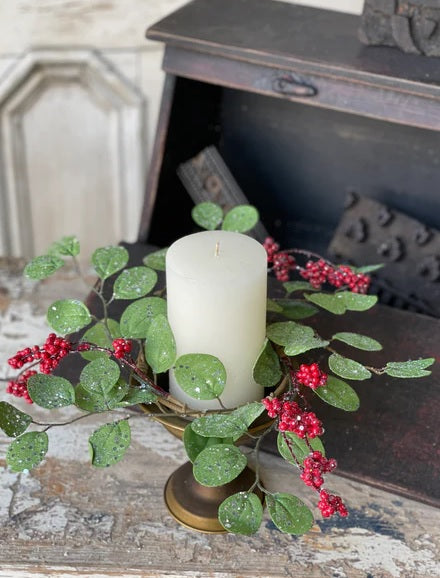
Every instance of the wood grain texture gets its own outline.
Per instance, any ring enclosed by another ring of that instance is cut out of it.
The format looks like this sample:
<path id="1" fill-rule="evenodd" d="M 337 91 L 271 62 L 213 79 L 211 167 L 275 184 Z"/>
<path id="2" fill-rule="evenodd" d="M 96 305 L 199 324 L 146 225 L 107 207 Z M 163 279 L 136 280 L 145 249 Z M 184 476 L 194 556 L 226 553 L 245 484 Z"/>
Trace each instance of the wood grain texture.
<path id="1" fill-rule="evenodd" d="M 61 428 L 51 435 L 49 455 L 41 467 L 28 474 L 14 474 L 6 468 L 4 458 L 8 439 L 0 437 L 0 578 L 27 578 L 41 576 L 105 578 L 160 577 L 225 578 L 263 576 L 269 578 L 302 576 L 315 578 L 364 578 L 371 575 L 377 578 L 422 578 L 440 575 L 440 510 L 335 476 L 328 481 L 331 490 L 343 496 L 351 509 L 347 519 L 318 520 L 310 533 L 298 538 L 282 534 L 273 527 L 266 514 L 259 533 L 252 537 L 198 534 L 178 526 L 168 514 L 162 500 L 163 488 L 168 475 L 186 459 L 181 443 L 172 437 L 158 424 L 140 415 L 133 419 L 133 442 L 124 460 L 110 469 L 94 469 L 88 462 L 87 437 L 100 423 L 111 420 L 102 414 L 77 423 L 68 430 Z M 47 332 L 43 312 L 50 301 L 61 296 L 84 297 L 84 287 L 75 283 L 69 271 L 36 285 L 22 282 L 20 275 L 22 263 L 4 260 L 1 264 L 0 291 L 5 299 L 0 315 L 0 379 L 8 376 L 5 359 L 26 342 L 39 342 Z M 279 458 L 263 453 L 263 478 L 268 490 L 295 492 L 312 507 L 315 497 L 298 479 L 297 474 Z M 56 414 L 60 421 L 71 415 L 71 409 L 62 409 Z M 33 407 L 32 412 L 42 418 L 45 412 Z"/>

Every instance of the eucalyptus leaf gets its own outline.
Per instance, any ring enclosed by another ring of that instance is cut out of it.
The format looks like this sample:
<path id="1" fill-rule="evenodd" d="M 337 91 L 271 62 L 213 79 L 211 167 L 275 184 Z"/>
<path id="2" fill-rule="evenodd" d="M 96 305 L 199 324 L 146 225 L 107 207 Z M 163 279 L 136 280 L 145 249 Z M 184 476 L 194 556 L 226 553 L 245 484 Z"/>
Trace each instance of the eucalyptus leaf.
<path id="1" fill-rule="evenodd" d="M 124 338 L 139 339 L 145 339 L 152 320 L 158 315 L 166 315 L 167 309 L 167 305 L 165 300 L 159 297 L 148 297 L 138 300 L 128 305 L 121 316 L 120 325 L 120 329 L 121 333 Z"/>
<path id="2" fill-rule="evenodd" d="M 375 265 L 370 265 L 358 267 L 351 267 L 352 269 L 355 273 L 359 273 L 368 274 L 383 268 L 386 265 L 382 264 L 373 264 Z"/>
<path id="3" fill-rule="evenodd" d="M 104 425 L 98 428 L 89 438 L 89 444 L 92 460 L 92 464 L 96 467 L 108 467 L 120 461 L 123 457 L 131 442 L 131 432 L 129 424 L 127 420 L 123 420 Z"/>
<path id="4" fill-rule="evenodd" d="M 284 345 L 286 355 L 291 356 L 298 355 L 312 349 L 326 346 L 329 342 L 322 339 L 316 336 L 312 328 L 296 323 L 293 321 L 275 323 L 267 327 L 267 335 L 270 340 L 279 345 Z"/>
<path id="5" fill-rule="evenodd" d="M 282 376 L 279 359 L 271 344 L 266 338 L 261 352 L 257 360 L 253 370 L 253 375 L 254 379 L 257 383 L 266 387 L 273 387 L 279 382 Z"/>
<path id="6" fill-rule="evenodd" d="M 225 216 L 222 225 L 223 230 L 239 232 L 240 233 L 244 233 L 250 230 L 258 223 L 259 217 L 257 209 L 250 205 L 238 205 L 230 210 Z"/>
<path id="7" fill-rule="evenodd" d="M 33 402 L 46 409 L 51 409 L 63 407 L 71 405 L 75 403 L 75 391 L 72 385 L 66 378 L 58 377 L 39 373 L 32 376 L 28 379 L 28 392 Z"/>
<path id="8" fill-rule="evenodd" d="M 91 316 L 89 311 L 85 304 L 78 300 L 68 299 L 64 300 L 59 300 L 53 303 L 49 308 L 47 314 L 47 320 L 49 324 L 57 333 L 66 334 L 78 331 L 88 325 L 91 321 Z"/>
<path id="9" fill-rule="evenodd" d="M 306 505 L 298 497 L 285 493 L 276 493 L 266 495 L 266 502 L 271 519 L 278 528 L 280 530 L 285 533 L 299 535 L 306 533 L 312 527 L 314 520 L 312 513 Z"/>
<path id="10" fill-rule="evenodd" d="M 20 436 L 28 427 L 32 421 L 32 417 L 16 408 L 10 404 L 4 401 L 0 401 L 0 427 L 7 436 L 12 437 Z"/>
<path id="11" fill-rule="evenodd" d="M 143 258 L 143 264 L 156 270 L 161 271 L 165 271 L 166 267 L 166 255 L 168 248 L 166 247 L 151 253 L 147 255 Z"/>
<path id="12" fill-rule="evenodd" d="M 331 375 L 328 375 L 326 386 L 318 387 L 314 392 L 315 394 L 328 404 L 343 410 L 346 411 L 356 411 L 360 405 L 359 397 L 353 388 L 343 381 Z"/>
<path id="13" fill-rule="evenodd" d="M 223 527 L 229 532 L 237 534 L 247 535 L 251 535 L 256 533 L 260 527 L 263 515 L 263 508 L 260 500 L 257 495 L 251 492 L 239 492 L 225 499 L 221 504 L 218 511 L 218 518 Z"/>
<path id="14" fill-rule="evenodd" d="M 85 366 L 80 375 L 80 382 L 85 390 L 93 394 L 104 394 L 110 391 L 117 382 L 120 376 L 120 369 L 118 364 L 114 361 L 108 358 L 98 358 Z"/>
<path id="15" fill-rule="evenodd" d="M 214 356 L 207 354 L 198 353 L 181 355 L 175 362 L 174 373 L 177 382 L 185 393 L 198 400 L 210 400 L 219 397 L 223 391 L 226 384 L 226 371 L 221 361 Z"/>
<path id="16" fill-rule="evenodd" d="M 129 389 L 128 383 L 124 379 L 120 379 L 112 388 L 107 391 L 95 392 L 91 392 L 87 390 L 80 384 L 76 386 L 75 390 L 76 398 L 75 402 L 76 406 L 84 411 L 95 413 L 111 410 L 120 407 L 124 407 L 127 405 L 122 405 Z"/>
<path id="17" fill-rule="evenodd" d="M 302 291 L 318 291 L 318 289 L 316 289 L 311 286 L 309 282 L 305 281 L 289 281 L 284 283 L 283 282 L 283 286 L 286 291 L 288 295 L 295 292 Z"/>
<path id="18" fill-rule="evenodd" d="M 269 313 L 269 311 L 272 312 L 280 313 L 284 310 L 283 309 L 275 300 L 271 299 L 267 299 L 267 303 L 266 308 Z"/>
<path id="19" fill-rule="evenodd" d="M 369 351 L 378 351 L 382 349 L 382 345 L 376 340 L 364 335 L 356 333 L 346 332 L 340 332 L 333 335 L 332 339 L 338 340 L 358 349 Z"/>
<path id="20" fill-rule="evenodd" d="M 118 246 L 108 246 L 106 247 L 96 249 L 92 255 L 91 260 L 94 268 L 99 277 L 104 280 L 122 269 L 127 265 L 129 257 L 128 251 L 124 247 Z"/>
<path id="21" fill-rule="evenodd" d="M 222 222 L 223 218 L 223 211 L 221 207 L 215 203 L 211 202 L 202 202 L 194 207 L 192 210 L 191 215 L 196 224 L 205 229 L 210 230 L 215 230 L 220 223 Z"/>
<path id="22" fill-rule="evenodd" d="M 237 447 L 231 444 L 218 444 L 206 448 L 198 454 L 193 465 L 193 474 L 196 481 L 205 486 L 212 487 L 221 486 L 234 480 L 244 469 L 247 463 L 247 458 Z"/>
<path id="23" fill-rule="evenodd" d="M 280 299 L 276 301 L 281 308 L 281 314 L 285 317 L 292 320 L 298 320 L 307 318 L 312 316 L 318 313 L 318 309 L 312 305 L 308 303 L 301 301 L 297 301 L 289 299 Z"/>
<path id="24" fill-rule="evenodd" d="M 6 461 L 8 465 L 13 472 L 20 472 L 26 470 L 30 470 L 42 462 L 47 452 L 48 448 L 48 436 L 46 432 L 27 432 L 17 438 L 9 445 L 6 456 Z"/>
<path id="25" fill-rule="evenodd" d="M 109 318 L 107 320 L 108 330 L 102 321 L 97 322 L 97 323 L 89 328 L 83 335 L 81 341 L 91 343 L 101 347 L 112 349 L 112 342 L 114 339 L 122 337 L 118 322 Z M 91 361 L 103 357 L 107 358 L 108 356 L 107 352 L 93 351 L 85 351 L 80 354 L 85 359 Z M 108 331 L 110 332 L 110 336 L 108 335 Z"/>
<path id="26" fill-rule="evenodd" d="M 199 435 L 205 437 L 209 437 L 232 438 L 234 441 L 240 437 L 247 429 L 247 427 L 243 420 L 236 418 L 230 414 L 219 414 L 213 413 L 195 419 L 191 424 L 193 431 Z"/>
<path id="27" fill-rule="evenodd" d="M 277 446 L 280 454 L 287 462 L 297 465 L 298 461 L 301 465 L 305 458 L 309 456 L 310 450 L 305 439 L 299 438 L 294 432 L 279 432 L 277 438 Z M 321 440 L 317 437 L 308 440 L 310 445 L 314 451 L 320 451 L 322 455 L 325 455 L 325 450 Z"/>
<path id="28" fill-rule="evenodd" d="M 185 428 L 183 436 L 183 441 L 186 452 L 191 462 L 193 463 L 200 452 L 206 448 L 214 445 L 225 444 L 229 445 L 233 443 L 233 438 L 207 437 L 196 434 L 189 423 Z"/>
<path id="29" fill-rule="evenodd" d="M 353 380 L 363 380 L 371 378 L 371 372 L 358 362 L 335 353 L 333 353 L 328 360 L 329 367 L 335 374 L 343 378 Z"/>
<path id="30" fill-rule="evenodd" d="M 317 294 L 304 294 L 304 297 L 309 301 L 334 314 L 340 315 L 345 313 L 347 308 L 346 307 L 344 300 L 338 296 L 342 294 L 339 294 L 315 293 Z"/>
<path id="31" fill-rule="evenodd" d="M 145 359 L 155 374 L 162 373 L 170 369 L 173 365 L 176 359 L 176 346 L 173 334 L 171 328 L 165 315 L 161 314 L 155 317 L 151 322 L 147 332 L 145 346 Z"/>
<path id="32" fill-rule="evenodd" d="M 123 270 L 119 275 L 115 281 L 113 291 L 115 299 L 137 299 L 142 297 L 147 294 L 153 289 L 157 282 L 157 273 L 151 268 L 143 266 L 139 266 Z"/>
<path id="33" fill-rule="evenodd" d="M 368 295 L 355 293 L 347 291 L 336 293 L 338 299 L 342 300 L 347 310 L 354 311 L 365 311 L 373 307 L 377 303 L 378 297 L 375 295 Z"/>
<path id="34" fill-rule="evenodd" d="M 63 236 L 60 240 L 53 243 L 49 249 L 49 253 L 52 254 L 65 256 L 69 256 L 76 257 L 80 252 L 80 244 L 76 236 Z"/>
<path id="35" fill-rule="evenodd" d="M 253 402 L 237 408 L 228 414 L 209 414 L 193 420 L 191 426 L 194 432 L 204 437 L 210 437 L 231 438 L 235 441 L 241 437 L 248 429 L 248 428 L 264 410 L 264 405 L 260 402 Z"/>
<path id="36" fill-rule="evenodd" d="M 388 362 L 384 370 L 387 375 L 398 378 L 417 378 L 427 376 L 431 374 L 431 371 L 426 371 L 426 368 L 431 366 L 435 362 L 435 358 L 426 358 L 422 359 L 402 362 Z"/>
<path id="37" fill-rule="evenodd" d="M 125 396 L 117 405 L 117 407 L 129 407 L 134 405 L 143 404 L 148 405 L 154 403 L 158 399 L 158 395 L 154 393 L 151 389 L 147 388 L 137 387 L 132 387 Z"/>
<path id="38" fill-rule="evenodd" d="M 44 255 L 33 258 L 24 268 L 24 275 L 29 278 L 35 280 L 41 280 L 50 276 L 59 269 L 64 266 L 64 260 L 54 255 Z"/>

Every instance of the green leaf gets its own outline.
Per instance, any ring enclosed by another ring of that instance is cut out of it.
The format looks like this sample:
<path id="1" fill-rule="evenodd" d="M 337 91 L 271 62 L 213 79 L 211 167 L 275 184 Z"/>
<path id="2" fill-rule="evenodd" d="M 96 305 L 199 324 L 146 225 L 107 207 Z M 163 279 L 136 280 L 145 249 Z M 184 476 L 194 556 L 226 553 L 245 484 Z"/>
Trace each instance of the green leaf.
<path id="1" fill-rule="evenodd" d="M 220 506 L 218 512 L 218 518 L 223 527 L 229 532 L 237 534 L 247 535 L 251 535 L 256 533 L 260 527 L 263 515 L 263 508 L 260 500 L 256 494 L 247 492 L 239 492 L 225 499 Z"/>
<path id="2" fill-rule="evenodd" d="M 298 462 L 302 464 L 305 458 L 309 456 L 310 450 L 305 439 L 300 438 L 292 432 L 279 432 L 278 434 L 277 441 L 278 451 L 283 458 L 290 463 L 297 465 L 294 456 Z M 313 451 L 319 451 L 325 456 L 325 450 L 320 438 L 317 437 L 312 439 L 308 439 Z M 289 449 L 289 444 L 290 444 L 291 452 Z"/>
<path id="3" fill-rule="evenodd" d="M 210 230 L 215 230 L 220 223 L 222 222 L 223 218 L 223 212 L 222 208 L 218 205 L 212 202 L 202 202 L 194 207 L 192 210 L 191 215 L 196 224 L 205 229 Z"/>
<path id="4" fill-rule="evenodd" d="M 272 520 L 279 530 L 285 533 L 299 535 L 306 533 L 312 527 L 314 520 L 312 513 L 306 505 L 298 497 L 285 493 L 276 493 L 266 495 L 266 503 Z"/>
<path id="5" fill-rule="evenodd" d="M 176 347 L 174 337 L 171 328 L 165 315 L 160 314 L 153 319 L 147 331 L 145 347 L 145 357 L 147 362 L 155 374 L 162 373 L 170 369 L 173 365 L 176 359 Z"/>
<path id="6" fill-rule="evenodd" d="M 267 303 L 266 308 L 269 313 L 269 311 L 272 312 L 280 313 L 284 310 L 283 309 L 276 301 L 271 299 L 267 299 Z"/>
<path id="7" fill-rule="evenodd" d="M 203 451 L 206 447 L 210 447 L 214 445 L 225 444 L 233 444 L 233 438 L 208 437 L 197 435 L 189 423 L 184 430 L 183 441 L 186 452 L 192 464 L 201 451 Z"/>
<path id="8" fill-rule="evenodd" d="M 0 430 L 1 428 L 8 437 L 16 437 L 22 434 L 32 422 L 32 417 L 16 408 L 7 402 L 0 401 Z"/>
<path id="9" fill-rule="evenodd" d="M 244 233 L 250 230 L 258 223 L 259 217 L 257 209 L 250 205 L 238 205 L 230 210 L 225 216 L 223 221 L 222 228 L 224 230 Z"/>
<path id="10" fill-rule="evenodd" d="M 245 425 L 246 429 L 262 414 L 265 408 L 262 402 L 255 401 L 255 402 L 248 403 L 239 407 L 228 415 L 239 421 Z"/>
<path id="11" fill-rule="evenodd" d="M 343 381 L 333 376 L 329 375 L 325 386 L 319 387 L 315 390 L 314 389 L 315 394 L 328 404 L 343 410 L 346 411 L 356 411 L 360 405 L 359 397 L 353 388 Z"/>
<path id="12" fill-rule="evenodd" d="M 282 372 L 280 366 L 279 358 L 268 339 L 266 338 L 261 352 L 257 360 L 253 370 L 253 376 L 256 382 L 265 387 L 271 387 L 276 385 L 282 377 Z"/>
<path id="13" fill-rule="evenodd" d="M 108 319 L 107 322 L 111 337 L 109 337 L 104 323 L 100 321 L 88 329 L 84 334 L 81 341 L 91 343 L 101 347 L 112 348 L 112 342 L 114 339 L 122 337 L 118 322 L 112 319 Z M 98 358 L 108 357 L 108 353 L 97 351 L 86 351 L 81 353 L 82 357 L 87 360 L 92 361 Z"/>
<path id="14" fill-rule="evenodd" d="M 267 327 L 267 335 L 270 340 L 277 344 L 285 346 L 285 353 L 289 356 L 294 356 L 314 348 L 324 347 L 330 343 L 316 336 L 312 328 L 296 323 L 292 321 L 275 323 Z"/>
<path id="15" fill-rule="evenodd" d="M 134 405 L 143 404 L 148 405 L 154 403 L 158 399 L 158 395 L 154 393 L 151 389 L 138 387 L 136 388 L 131 388 L 128 392 L 126 396 L 117 404 L 117 407 L 129 407 Z"/>
<path id="16" fill-rule="evenodd" d="M 288 294 L 299 291 L 318 291 L 318 289 L 313 288 L 308 281 L 290 281 L 288 282 L 283 283 L 283 286 Z"/>
<path id="17" fill-rule="evenodd" d="M 386 265 L 382 264 L 373 264 L 375 265 L 370 265 L 359 267 L 351 267 L 352 270 L 356 273 L 360 273 L 367 274 L 378 270 L 383 268 Z"/>
<path id="18" fill-rule="evenodd" d="M 361 364 L 351 359 L 347 358 L 335 353 L 333 353 L 328 360 L 328 364 L 331 370 L 337 375 L 346 379 L 355 380 L 362 380 L 369 379 L 372 373 Z"/>
<path id="19" fill-rule="evenodd" d="M 29 278 L 35 280 L 41 280 L 47 278 L 59 269 L 64 266 L 64 261 L 58 257 L 53 255 L 43 255 L 45 256 L 40 256 L 33 259 L 25 266 L 24 275 Z"/>
<path id="20" fill-rule="evenodd" d="M 332 339 L 338 340 L 358 349 L 369 351 L 378 351 L 382 349 L 382 345 L 377 341 L 367 336 L 360 334 L 356 333 L 344 332 L 340 332 L 333 335 Z"/>
<path id="21" fill-rule="evenodd" d="M 235 479 L 245 469 L 247 462 L 247 458 L 237 447 L 231 444 L 220 444 L 204 448 L 196 458 L 193 465 L 193 474 L 196 481 L 205 486 L 212 487 L 221 486 Z"/>
<path id="22" fill-rule="evenodd" d="M 426 371 L 426 368 L 431 366 L 435 362 L 435 358 L 426 358 L 417 360 L 401 362 L 388 362 L 384 370 L 387 375 L 398 378 L 417 378 L 426 376 L 431 374 L 431 371 Z"/>
<path id="23" fill-rule="evenodd" d="M 47 320 L 50 325 L 57 333 L 66 334 L 78 331 L 89 324 L 91 321 L 91 316 L 89 311 L 85 304 L 78 300 L 68 299 L 64 300 L 59 300 L 53 303 L 49 308 L 47 314 Z"/>
<path id="24" fill-rule="evenodd" d="M 302 301 L 298 301 L 287 299 L 280 299 L 276 301 L 281 307 L 281 314 L 285 317 L 289 319 L 294 320 L 304 319 L 310 317 L 314 315 L 318 312 L 318 309 L 312 305 Z"/>
<path id="25" fill-rule="evenodd" d="M 354 311 L 365 311 L 373 307 L 377 303 L 378 297 L 375 295 L 369 295 L 359 294 L 347 291 L 336 294 L 338 298 L 342 300 L 347 310 Z"/>
<path id="26" fill-rule="evenodd" d="M 46 432 L 27 432 L 16 439 L 10 444 L 7 451 L 6 460 L 8 465 L 13 472 L 20 472 L 26 470 L 30 470 L 42 462 L 47 452 L 48 448 L 48 436 Z"/>
<path id="27" fill-rule="evenodd" d="M 209 400 L 214 399 L 221 395 L 226 384 L 226 371 L 221 361 L 214 356 L 207 354 L 199 354 L 195 353 L 182 355 L 175 361 L 174 374 L 177 382 L 185 393 L 198 400 Z"/>
<path id="28" fill-rule="evenodd" d="M 196 419 L 190 424 L 194 432 L 204 437 L 210 437 L 231 438 L 235 441 L 240 438 L 242 434 L 246 432 L 250 426 L 264 410 L 264 405 L 260 402 L 253 402 L 240 407 L 228 414 L 210 414 Z"/>
<path id="29" fill-rule="evenodd" d="M 157 282 L 157 274 L 153 269 L 143 266 L 139 266 L 123 270 L 115 281 L 113 291 L 115 299 L 137 299 L 147 294 L 153 289 Z"/>
<path id="30" fill-rule="evenodd" d="M 157 297 L 148 297 L 136 301 L 130 304 L 124 311 L 121 317 L 120 326 L 121 333 L 124 338 L 139 339 L 145 339 L 152 320 L 158 315 L 166 315 L 167 309 L 167 305 L 164 299 Z"/>
<path id="31" fill-rule="evenodd" d="M 344 301 L 338 296 L 342 294 L 335 294 L 318 293 L 314 294 L 304 294 L 304 297 L 309 301 L 334 314 L 340 315 L 346 313 L 346 307 Z"/>
<path id="32" fill-rule="evenodd" d="M 29 394 L 33 402 L 46 409 L 53 409 L 68 406 L 75 403 L 75 390 L 69 381 L 64 378 L 51 375 L 41 374 L 37 374 L 30 377 L 28 381 L 28 388 Z"/>
<path id="33" fill-rule="evenodd" d="M 78 240 L 75 236 L 66 236 L 61 239 L 53 243 L 49 249 L 49 253 L 52 254 L 66 256 L 70 256 L 74 257 L 78 255 L 80 251 L 80 244 Z"/>
<path id="34" fill-rule="evenodd" d="M 75 405 L 84 411 L 91 412 L 99 412 L 111 410 L 120 407 L 125 407 L 122 401 L 125 397 L 129 389 L 129 384 L 122 379 L 119 379 L 117 383 L 110 390 L 100 393 L 92 393 L 86 390 L 81 384 L 77 385 L 75 389 L 76 398 Z"/>
<path id="35" fill-rule="evenodd" d="M 168 248 L 163 248 L 159 250 L 149 254 L 143 258 L 143 264 L 153 269 L 161 271 L 165 271 L 166 267 L 166 255 Z"/>
<path id="36" fill-rule="evenodd" d="M 124 247 L 116 246 L 105 247 L 96 249 L 92 255 L 91 260 L 95 270 L 99 277 L 104 280 L 125 267 L 128 262 L 129 256 L 128 252 Z"/>
<path id="37" fill-rule="evenodd" d="M 110 424 L 106 424 L 98 428 L 89 438 L 89 446 L 92 458 L 92 464 L 96 467 L 108 467 L 120 461 L 124 455 L 130 444 L 131 438 L 131 432 L 129 424 L 127 420 L 121 420 Z"/>
<path id="38" fill-rule="evenodd" d="M 108 358 L 100 358 L 91 362 L 85 366 L 80 375 L 80 380 L 81 384 L 85 390 L 93 394 L 97 394 L 102 395 L 110 391 L 117 382 L 120 376 L 120 368 L 116 362 Z"/>

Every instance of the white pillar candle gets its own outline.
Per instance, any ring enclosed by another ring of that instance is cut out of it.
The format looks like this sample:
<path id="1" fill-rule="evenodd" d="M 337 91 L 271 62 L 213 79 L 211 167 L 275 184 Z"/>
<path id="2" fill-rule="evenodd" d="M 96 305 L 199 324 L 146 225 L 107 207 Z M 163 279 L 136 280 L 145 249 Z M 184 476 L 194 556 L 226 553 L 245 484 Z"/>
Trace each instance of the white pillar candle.
<path id="1" fill-rule="evenodd" d="M 264 389 L 253 380 L 253 367 L 265 340 L 267 283 L 267 259 L 265 250 L 261 244 L 246 235 L 224 231 L 205 231 L 179 239 L 168 249 L 166 257 L 166 270 L 168 319 L 175 337 L 178 356 L 190 353 L 206 353 L 218 357 L 225 367 L 227 374 L 226 386 L 220 397 L 225 407 L 231 408 L 263 398 Z M 196 400 L 182 390 L 170 371 L 170 394 L 194 409 L 219 409 L 218 400 Z"/>

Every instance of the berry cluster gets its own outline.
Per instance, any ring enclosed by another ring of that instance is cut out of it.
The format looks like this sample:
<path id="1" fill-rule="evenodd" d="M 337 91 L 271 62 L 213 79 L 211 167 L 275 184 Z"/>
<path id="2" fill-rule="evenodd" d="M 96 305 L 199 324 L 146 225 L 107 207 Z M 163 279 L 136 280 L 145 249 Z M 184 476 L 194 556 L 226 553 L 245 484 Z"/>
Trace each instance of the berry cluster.
<path id="1" fill-rule="evenodd" d="M 328 517 L 332 516 L 337 511 L 342 517 L 346 517 L 349 514 L 341 498 L 338 496 L 330 494 L 325 490 L 320 490 L 320 500 L 318 503 L 318 507 L 321 512 L 323 517 Z"/>
<path id="2" fill-rule="evenodd" d="M 324 481 L 322 474 L 332 472 L 337 466 L 337 461 L 333 458 L 328 459 L 324 457 L 320 451 L 314 451 L 307 457 L 306 457 L 303 463 L 303 469 L 300 476 L 306 485 L 318 489 L 323 485 Z"/>
<path id="3" fill-rule="evenodd" d="M 283 432 L 287 431 L 295 433 L 298 437 L 303 438 L 307 437 L 311 439 L 323 434 L 323 428 L 321 422 L 313 412 L 307 412 L 302 410 L 297 402 L 287 401 L 281 401 L 276 398 L 267 397 L 262 400 L 268 413 L 269 417 L 278 418 L 278 430 Z"/>
<path id="4" fill-rule="evenodd" d="M 327 381 L 328 375 L 322 371 L 320 369 L 317 363 L 313 363 L 309 365 L 301 364 L 299 370 L 295 372 L 294 376 L 298 383 L 309 387 L 314 390 L 320 387 L 325 385 Z"/>
<path id="5" fill-rule="evenodd" d="M 308 280 L 313 288 L 320 289 L 322 284 L 326 283 L 337 288 L 348 287 L 353 293 L 366 293 L 370 283 L 370 276 L 360 273 L 355 273 L 349 266 L 343 265 L 335 267 L 322 259 L 315 261 L 309 260 L 300 274 L 304 279 Z"/>
<path id="6" fill-rule="evenodd" d="M 37 344 L 31 348 L 26 348 L 17 352 L 18 353 L 8 360 L 9 365 L 15 369 L 21 369 L 25 364 L 40 360 L 39 368 L 42 373 L 49 374 L 57 367 L 61 359 L 67 355 L 71 351 L 72 345 L 68 340 L 57 336 L 53 333 L 50 333 L 41 349 Z"/>
<path id="7" fill-rule="evenodd" d="M 22 397 L 27 403 L 31 404 L 33 402 L 29 395 L 28 390 L 27 383 L 29 378 L 38 373 L 33 370 L 27 370 L 22 373 L 15 381 L 9 381 L 6 389 L 6 393 L 10 394 L 16 397 Z"/>
<path id="8" fill-rule="evenodd" d="M 112 345 L 114 349 L 114 354 L 113 352 L 114 357 L 118 358 L 119 359 L 123 358 L 128 354 L 131 352 L 132 346 L 131 342 L 121 338 L 113 340 Z"/>
<path id="9" fill-rule="evenodd" d="M 267 237 L 263 244 L 267 254 L 267 260 L 269 264 L 271 264 L 276 277 L 280 281 L 285 282 L 289 280 L 289 271 L 296 269 L 296 263 L 294 258 L 288 253 L 283 251 L 279 251 L 280 247 L 278 243 L 275 242 L 273 238 Z"/>

